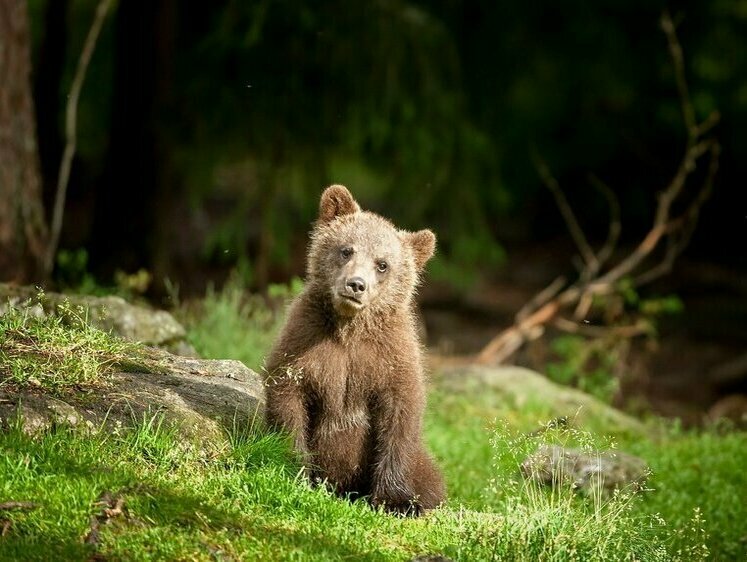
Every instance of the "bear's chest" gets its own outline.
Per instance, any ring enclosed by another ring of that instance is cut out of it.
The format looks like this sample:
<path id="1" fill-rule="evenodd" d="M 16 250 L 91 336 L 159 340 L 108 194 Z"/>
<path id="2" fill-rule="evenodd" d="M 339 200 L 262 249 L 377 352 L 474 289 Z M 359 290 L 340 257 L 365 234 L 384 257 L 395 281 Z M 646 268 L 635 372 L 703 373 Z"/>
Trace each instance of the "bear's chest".
<path id="1" fill-rule="evenodd" d="M 324 409 L 345 410 L 364 410 L 382 387 L 386 387 L 388 381 L 396 371 L 397 361 L 395 355 L 367 342 L 362 342 L 354 346 L 346 346 L 334 341 L 325 341 L 308 352 L 299 362 L 304 373 L 303 380 L 308 400 L 319 402 Z"/>

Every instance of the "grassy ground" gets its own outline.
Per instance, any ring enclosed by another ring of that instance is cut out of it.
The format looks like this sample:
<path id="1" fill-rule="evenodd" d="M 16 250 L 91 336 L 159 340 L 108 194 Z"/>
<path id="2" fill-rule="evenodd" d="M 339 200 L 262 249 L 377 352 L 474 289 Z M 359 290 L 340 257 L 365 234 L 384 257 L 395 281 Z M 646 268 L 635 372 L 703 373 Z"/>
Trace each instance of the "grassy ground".
<path id="1" fill-rule="evenodd" d="M 460 395 L 435 388 L 431 391 L 426 436 L 445 473 L 451 496 L 447 506 L 419 519 L 401 519 L 335 498 L 320 489 L 313 490 L 297 477 L 298 467 L 285 441 L 256 427 L 233 429 L 230 442 L 222 452 L 206 457 L 153 419 L 142 421 L 134 431 L 90 437 L 62 429 L 32 440 L 16 428 L 0 434 L 0 560 L 82 560 L 87 559 L 146 560 L 407 560 L 419 554 L 438 552 L 459 560 L 742 560 L 747 554 L 746 536 L 747 440 L 746 433 L 684 432 L 652 423 L 650 435 L 619 433 L 611 436 L 602 421 L 587 417 L 583 429 L 546 431 L 541 437 L 525 437 L 548 417 L 542 404 L 529 404 L 519 412 L 481 393 Z M 606 448 L 613 439 L 619 448 L 645 458 L 653 470 L 648 491 L 605 498 L 599 495 L 583 498 L 567 490 L 553 494 L 519 479 L 517 461 L 540 442 L 552 440 Z M 254 369 L 271 337 L 250 335 L 260 324 L 268 334 L 277 327 L 277 317 L 256 317 L 257 306 L 229 306 L 223 300 L 237 296 L 218 294 L 190 331 L 197 349 L 221 357 L 244 357 Z M 220 334 L 221 316 L 233 337 Z M 30 502 L 14 507 L 3 503 Z M 213 330 L 200 324 L 211 321 Z"/>

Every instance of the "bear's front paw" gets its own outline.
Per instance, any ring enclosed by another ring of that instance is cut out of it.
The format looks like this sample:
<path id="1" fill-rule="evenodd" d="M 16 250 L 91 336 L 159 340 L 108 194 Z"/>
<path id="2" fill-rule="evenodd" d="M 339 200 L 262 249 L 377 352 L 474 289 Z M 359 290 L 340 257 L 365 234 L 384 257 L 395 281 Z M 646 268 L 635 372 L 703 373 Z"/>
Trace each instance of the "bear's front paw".
<path id="1" fill-rule="evenodd" d="M 408 516 L 416 517 L 422 514 L 423 510 L 416 496 L 407 489 L 402 487 L 396 487 L 398 488 L 386 490 L 375 490 L 371 497 L 371 503 L 374 508 L 382 507 L 389 512 L 403 517 Z"/>

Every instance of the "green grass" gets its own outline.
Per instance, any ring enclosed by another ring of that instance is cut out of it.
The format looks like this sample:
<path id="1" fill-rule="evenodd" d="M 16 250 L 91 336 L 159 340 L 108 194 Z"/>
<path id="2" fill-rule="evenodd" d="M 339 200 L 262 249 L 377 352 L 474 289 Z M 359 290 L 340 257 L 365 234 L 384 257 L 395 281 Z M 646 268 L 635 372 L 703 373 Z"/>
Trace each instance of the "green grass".
<path id="1" fill-rule="evenodd" d="M 0 560 L 83 560 L 95 554 L 114 560 L 407 560 L 420 553 L 441 553 L 457 560 L 744 560 L 747 478 L 747 435 L 743 432 L 687 432 L 651 421 L 647 434 L 611 428 L 591 414 L 578 418 L 584 427 L 549 431 L 534 437 L 526 436 L 549 419 L 547 405 L 529 402 L 518 409 L 477 388 L 457 393 L 436 388 L 431 390 L 426 425 L 427 441 L 444 470 L 449 490 L 448 505 L 420 519 L 403 519 L 371 510 L 365 503 L 340 500 L 319 489 L 310 489 L 298 475 L 299 467 L 285 440 L 258 427 L 231 430 L 228 444 L 218 453 L 201 453 L 154 418 L 142 420 L 133 431 L 87 436 L 62 429 L 30 439 L 17 427 L 0 434 L 0 503 L 11 501 L 34 502 L 31 510 L 0 510 L 0 530 L 7 520 L 6 534 L 0 538 Z M 646 492 L 624 492 L 607 499 L 601 495 L 581 496 L 568 489 L 553 492 L 521 479 L 517 467 L 523 457 L 540 443 L 552 441 L 599 449 L 614 446 L 646 459 L 653 472 Z M 252 357 L 250 364 L 258 363 L 273 337 L 252 332 L 277 329 L 277 317 L 261 317 L 239 294 L 212 294 L 201 314 L 193 316 L 193 341 L 202 353 L 219 357 Z M 93 520 L 101 521 L 95 544 L 85 544 Z M 123 512 L 107 519 L 104 511 L 120 498 Z M 223 330 L 225 349 L 220 346 L 219 330 Z"/>
<path id="2" fill-rule="evenodd" d="M 0 540 L 0 560 L 84 559 L 95 551 L 111 559 L 156 560 L 266 559 L 271 560 L 406 560 L 421 552 L 439 552 L 460 560 L 703 560 L 704 544 L 715 560 L 730 560 L 745 553 L 740 541 L 745 508 L 741 499 L 746 477 L 732 471 L 745 461 L 747 441 L 742 433 L 728 436 L 671 432 L 659 446 L 650 441 L 635 452 L 647 454 L 654 468 L 654 490 L 637 495 L 623 494 L 608 500 L 580 497 L 566 490 L 554 494 L 518 478 L 516 458 L 534 440 L 523 438 L 517 427 L 481 426 L 471 434 L 462 431 L 476 420 L 459 421 L 464 411 L 435 393 L 428 424 L 428 436 L 444 467 L 451 492 L 448 506 L 420 519 L 403 519 L 372 511 L 367 505 L 339 500 L 320 489 L 312 490 L 298 476 L 298 467 L 284 439 L 255 428 L 233 433 L 230 443 L 218 454 L 204 456 L 155 419 L 144 420 L 134 431 L 92 437 L 61 430 L 36 438 L 26 437 L 17 427 L 0 435 L 0 502 L 20 501 L 36 503 L 36 509 L 0 512 L 0 520 L 10 520 L 10 528 Z M 96 503 L 106 494 L 123 499 L 124 511 L 101 526 L 97 545 L 84 543 L 93 518 L 106 507 Z M 728 463 L 709 457 L 717 442 Z M 699 463 L 683 470 L 682 458 Z M 700 506 L 700 520 L 694 518 L 696 506 Z"/>
<path id="3" fill-rule="evenodd" d="M 182 307 L 176 314 L 183 321 L 188 330 L 188 339 L 201 356 L 211 358 L 230 358 L 239 360 L 249 367 L 257 371 L 261 369 L 265 357 L 282 325 L 285 300 L 301 291 L 300 281 L 294 280 L 289 286 L 275 285 L 270 286 L 270 296 L 276 305 L 271 309 L 263 297 L 246 293 L 239 282 L 234 278 L 220 291 L 209 289 L 203 301 L 196 307 Z"/>
<path id="4" fill-rule="evenodd" d="M 63 302 L 58 308 L 56 315 L 45 315 L 39 306 L 9 307 L 0 317 L 0 384 L 11 384 L 19 386 L 36 386 L 49 390 L 56 390 L 97 381 L 117 365 L 131 361 L 137 354 L 135 345 L 112 336 L 88 324 L 87 319 L 88 311 Z M 43 292 L 37 298 L 44 299 Z"/>

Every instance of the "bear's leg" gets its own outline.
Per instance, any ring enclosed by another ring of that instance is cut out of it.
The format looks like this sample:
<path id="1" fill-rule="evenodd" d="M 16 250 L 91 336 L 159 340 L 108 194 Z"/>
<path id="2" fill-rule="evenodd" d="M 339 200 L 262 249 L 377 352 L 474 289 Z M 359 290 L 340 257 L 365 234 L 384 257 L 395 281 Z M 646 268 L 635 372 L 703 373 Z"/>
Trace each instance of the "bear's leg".
<path id="1" fill-rule="evenodd" d="M 362 495 L 367 493 L 368 467 L 367 451 L 369 447 L 368 442 L 368 428 L 364 426 L 355 426 L 342 429 L 331 429 L 323 423 L 318 427 L 312 440 L 313 463 L 315 467 L 314 473 L 322 479 L 326 479 L 336 492 L 342 495 L 352 493 Z"/>
<path id="2" fill-rule="evenodd" d="M 414 460 L 410 477 L 411 481 L 410 485 L 414 493 L 416 503 L 423 510 L 429 510 L 437 507 L 445 500 L 446 494 L 446 490 L 443 477 L 439 469 L 433 460 L 422 447 Z"/>
<path id="3" fill-rule="evenodd" d="M 304 399 L 301 386 L 297 382 L 284 378 L 269 381 L 266 389 L 267 395 L 266 420 L 271 427 L 288 433 L 293 437 L 295 450 L 301 455 L 303 464 L 308 466 L 310 460 L 306 437 L 308 422 L 308 414 L 304 405 Z"/>

